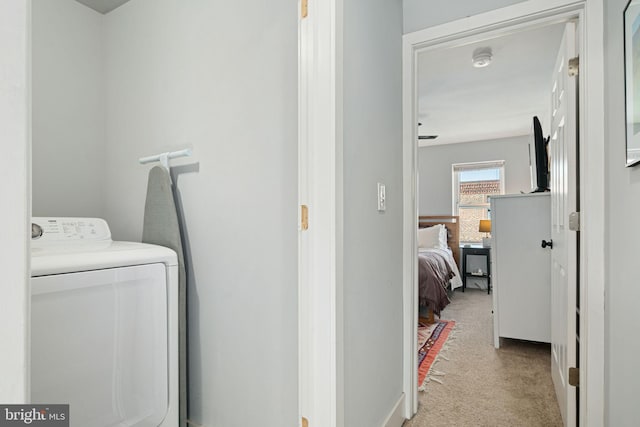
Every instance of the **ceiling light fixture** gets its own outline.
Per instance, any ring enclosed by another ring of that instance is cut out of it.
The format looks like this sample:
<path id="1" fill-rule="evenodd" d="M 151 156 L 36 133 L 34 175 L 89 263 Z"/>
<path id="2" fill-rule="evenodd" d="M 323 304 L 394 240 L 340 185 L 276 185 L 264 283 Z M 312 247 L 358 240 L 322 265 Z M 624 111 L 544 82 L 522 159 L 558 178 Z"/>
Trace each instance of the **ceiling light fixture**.
<path id="1" fill-rule="evenodd" d="M 481 47 L 474 50 L 472 57 L 472 62 L 474 67 L 479 68 L 487 67 L 492 61 L 492 51 L 491 47 Z"/>

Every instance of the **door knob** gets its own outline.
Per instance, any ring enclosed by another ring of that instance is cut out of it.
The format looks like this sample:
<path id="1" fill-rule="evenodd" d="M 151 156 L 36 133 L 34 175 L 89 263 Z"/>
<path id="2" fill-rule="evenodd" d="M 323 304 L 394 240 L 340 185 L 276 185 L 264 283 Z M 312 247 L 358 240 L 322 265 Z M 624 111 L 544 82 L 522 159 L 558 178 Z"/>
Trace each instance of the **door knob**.
<path id="1" fill-rule="evenodd" d="M 553 247 L 553 241 L 550 239 L 549 241 L 543 240 L 542 239 L 541 247 L 544 248 L 549 247 L 551 250 Z"/>

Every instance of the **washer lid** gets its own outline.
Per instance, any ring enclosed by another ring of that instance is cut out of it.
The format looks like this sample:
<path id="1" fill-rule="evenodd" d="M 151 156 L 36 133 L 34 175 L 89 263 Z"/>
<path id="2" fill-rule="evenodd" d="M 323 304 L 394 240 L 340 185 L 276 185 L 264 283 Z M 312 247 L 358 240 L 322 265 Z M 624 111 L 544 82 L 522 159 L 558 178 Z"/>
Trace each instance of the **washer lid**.
<path id="1" fill-rule="evenodd" d="M 31 247 L 31 277 L 77 272 L 82 271 L 101 270 L 107 268 L 112 268 L 147 264 L 162 263 L 169 266 L 178 264 L 178 259 L 175 252 L 162 246 L 150 245 L 144 243 L 124 242 L 113 242 L 109 241 L 100 243 L 87 243 L 70 246 L 70 245 L 46 247 Z"/>
<path id="2" fill-rule="evenodd" d="M 33 218 L 33 223 L 37 224 L 43 228 L 43 235 L 38 239 L 32 240 L 31 257 L 31 277 L 58 274 L 157 263 L 162 263 L 168 266 L 177 265 L 177 257 L 174 251 L 165 247 L 154 245 L 132 242 L 112 242 L 110 231 L 105 221 L 97 218 Z"/>

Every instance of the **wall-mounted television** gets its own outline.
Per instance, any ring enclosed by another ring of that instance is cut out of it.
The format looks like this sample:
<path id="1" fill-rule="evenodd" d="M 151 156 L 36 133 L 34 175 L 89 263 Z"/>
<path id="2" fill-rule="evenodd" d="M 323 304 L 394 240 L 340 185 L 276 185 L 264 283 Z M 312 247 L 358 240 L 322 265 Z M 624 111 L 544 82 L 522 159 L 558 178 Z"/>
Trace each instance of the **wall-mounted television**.
<path id="1" fill-rule="evenodd" d="M 533 192 L 543 192 L 550 191 L 549 184 L 550 179 L 548 147 L 550 137 L 544 138 L 541 124 L 537 116 L 533 116 L 533 156 L 531 156 L 534 163 L 532 165 L 532 182 Z"/>

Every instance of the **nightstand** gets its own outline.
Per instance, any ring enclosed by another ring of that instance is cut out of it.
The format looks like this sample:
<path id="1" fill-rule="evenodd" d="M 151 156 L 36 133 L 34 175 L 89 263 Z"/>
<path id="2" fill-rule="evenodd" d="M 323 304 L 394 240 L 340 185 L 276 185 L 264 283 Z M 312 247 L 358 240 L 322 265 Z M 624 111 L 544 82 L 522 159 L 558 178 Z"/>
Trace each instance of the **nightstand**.
<path id="1" fill-rule="evenodd" d="M 487 290 L 489 294 L 491 291 L 491 265 L 490 254 L 491 248 L 477 247 L 462 247 L 462 278 L 463 284 L 462 291 L 464 292 L 466 288 L 467 278 L 482 278 L 487 280 Z"/>

